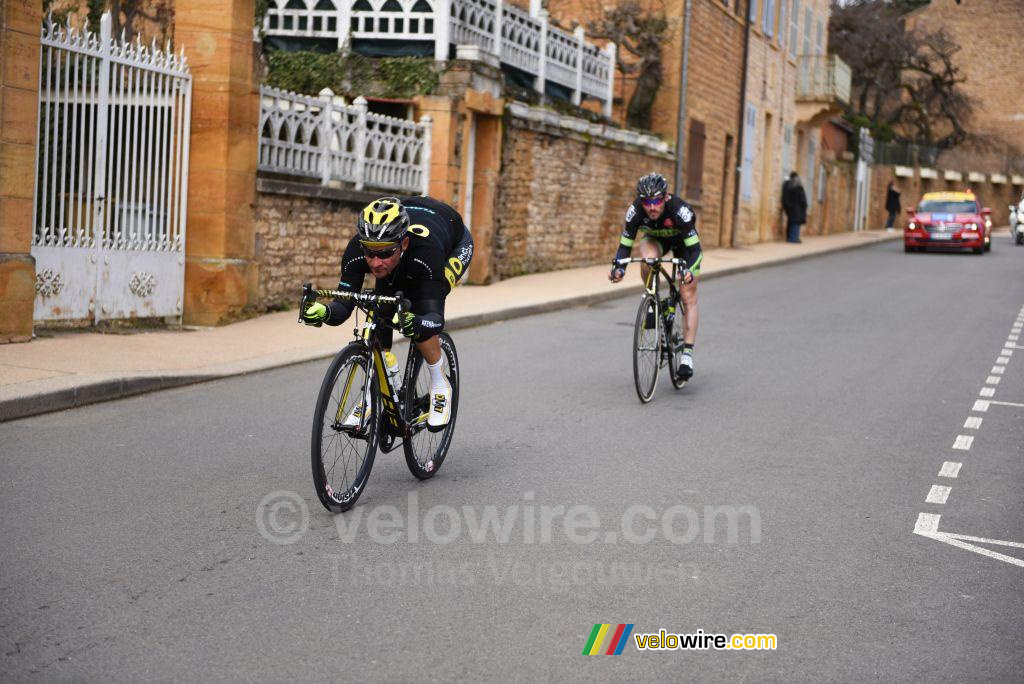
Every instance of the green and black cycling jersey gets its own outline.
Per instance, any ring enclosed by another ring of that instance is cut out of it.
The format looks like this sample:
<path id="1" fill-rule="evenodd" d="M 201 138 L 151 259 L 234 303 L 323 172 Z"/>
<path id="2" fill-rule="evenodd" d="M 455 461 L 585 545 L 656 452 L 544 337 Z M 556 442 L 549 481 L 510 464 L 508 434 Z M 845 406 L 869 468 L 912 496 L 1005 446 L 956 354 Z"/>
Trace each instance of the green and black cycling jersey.
<path id="1" fill-rule="evenodd" d="M 656 239 L 660 244 L 664 254 L 671 249 L 675 257 L 684 259 L 689 269 L 695 275 L 699 275 L 702 258 L 702 251 L 696 227 L 695 213 L 690 205 L 674 195 L 667 195 L 660 217 L 652 220 L 644 210 L 639 197 L 626 209 L 625 224 L 615 259 L 629 258 L 639 230 L 648 238 Z"/>
<path id="2" fill-rule="evenodd" d="M 441 331 L 444 324 L 444 300 L 467 270 L 473 255 L 473 240 L 459 213 L 449 205 L 433 198 L 416 196 L 400 199 L 411 220 L 407 234 L 409 243 L 394 271 L 389 275 L 376 281 L 374 289 L 378 294 L 393 295 L 400 291 L 412 304 L 412 311 L 416 316 L 417 339 L 425 339 Z M 363 288 L 365 276 L 371 272 L 358 237 L 354 237 L 349 243 L 342 258 L 341 273 L 338 290 L 357 292 Z M 335 300 L 328 304 L 329 316 L 325 322 L 329 325 L 340 325 L 351 315 L 355 304 Z"/>

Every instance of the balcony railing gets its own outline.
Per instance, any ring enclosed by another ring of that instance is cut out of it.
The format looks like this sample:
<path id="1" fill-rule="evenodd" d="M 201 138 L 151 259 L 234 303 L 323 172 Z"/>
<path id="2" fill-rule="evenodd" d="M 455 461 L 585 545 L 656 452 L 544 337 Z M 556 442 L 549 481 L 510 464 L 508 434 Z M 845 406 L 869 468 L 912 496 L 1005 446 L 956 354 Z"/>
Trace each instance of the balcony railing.
<path id="1" fill-rule="evenodd" d="M 851 68 L 836 55 L 826 56 L 802 56 L 798 57 L 797 101 L 849 103 L 851 88 Z"/>
<path id="2" fill-rule="evenodd" d="M 615 69 L 615 44 L 600 48 L 586 41 L 582 27 L 571 33 L 550 26 L 546 10 L 539 10 L 539 3 L 531 3 L 535 10 L 530 12 L 498 0 L 271 0 L 262 25 L 266 36 L 331 39 L 341 48 L 353 40 L 434 43 L 434 59 L 447 60 L 451 45 L 476 45 L 506 64 L 534 77 L 534 89 L 542 93 L 548 81 L 571 91 L 574 104 L 579 104 L 585 95 L 602 101 L 605 115 L 611 114 Z"/>

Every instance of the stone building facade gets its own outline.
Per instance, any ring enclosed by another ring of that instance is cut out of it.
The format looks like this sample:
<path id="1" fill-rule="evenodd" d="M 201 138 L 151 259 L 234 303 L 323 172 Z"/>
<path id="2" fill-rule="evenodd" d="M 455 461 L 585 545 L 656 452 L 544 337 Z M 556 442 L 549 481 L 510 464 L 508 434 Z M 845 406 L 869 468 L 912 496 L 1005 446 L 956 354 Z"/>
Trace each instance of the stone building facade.
<path id="1" fill-rule="evenodd" d="M 782 234 L 781 183 L 795 169 L 814 190 L 806 229 L 809 234 L 850 229 L 828 197 L 837 197 L 846 183 L 837 177 L 850 171 L 834 164 L 844 150 L 829 150 L 822 141 L 822 127 L 841 111 L 840 102 L 797 98 L 797 83 L 803 59 L 826 56 L 829 0 L 669 0 L 664 4 L 668 27 L 662 53 L 664 81 L 656 97 L 651 129 L 680 154 L 676 173 L 678 192 L 696 206 L 703 241 L 710 246 L 731 246 L 778 239 Z M 595 7 L 584 0 L 553 0 L 548 4 L 553 13 L 581 17 L 581 24 Z M 625 107 L 635 88 L 635 77 L 618 73 L 616 120 L 623 123 Z M 749 24 L 749 40 L 744 91 L 744 37 Z M 602 11 L 614 6 L 613 0 L 605 0 Z M 836 209 L 836 215 L 826 215 L 827 209 Z M 685 84 L 685 100 L 679 100 Z"/>
<path id="2" fill-rule="evenodd" d="M 974 100 L 975 108 L 968 129 L 985 140 L 985 144 L 965 146 L 942 155 L 937 165 L 986 173 L 1024 173 L 1024 98 L 1020 95 L 1024 81 L 1024 52 L 1020 48 L 1020 37 L 1024 35 L 1024 3 L 1018 0 L 932 0 L 929 4 L 908 15 L 907 28 L 934 31 L 941 29 L 947 32 L 960 49 L 954 58 L 965 76 L 963 91 Z"/>

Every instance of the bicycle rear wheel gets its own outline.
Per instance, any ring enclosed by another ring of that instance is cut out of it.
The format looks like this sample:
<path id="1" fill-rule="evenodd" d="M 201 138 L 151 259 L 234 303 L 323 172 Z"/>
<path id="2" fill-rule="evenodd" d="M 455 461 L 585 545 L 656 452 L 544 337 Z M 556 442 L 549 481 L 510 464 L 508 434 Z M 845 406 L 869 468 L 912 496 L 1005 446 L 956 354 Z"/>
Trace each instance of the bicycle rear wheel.
<path id="1" fill-rule="evenodd" d="M 431 431 L 427 424 L 431 399 L 429 374 L 422 356 L 415 345 L 411 345 L 406 367 L 404 383 L 404 409 L 412 434 L 404 439 L 403 444 L 407 465 L 411 473 L 419 479 L 429 479 L 438 472 L 449 450 L 456 422 L 460 389 L 458 360 L 454 342 L 448 334 L 441 332 L 439 336 L 445 375 L 452 387 L 452 402 L 449 422 L 438 431 Z"/>
<path id="2" fill-rule="evenodd" d="M 374 375 L 370 352 L 363 344 L 349 344 L 335 357 L 327 371 L 318 396 L 312 431 L 311 450 L 312 470 L 315 489 L 323 506 L 331 512 L 338 513 L 350 510 L 365 488 L 375 458 L 380 420 L 380 401 L 373 382 Z M 344 425 L 360 402 L 364 407 L 354 425 Z"/>
<path id="3" fill-rule="evenodd" d="M 634 332 L 633 357 L 633 368 L 636 391 L 641 402 L 646 403 L 653 398 L 661 363 L 661 329 L 662 323 L 656 298 L 649 294 L 645 294 L 638 309 Z"/>

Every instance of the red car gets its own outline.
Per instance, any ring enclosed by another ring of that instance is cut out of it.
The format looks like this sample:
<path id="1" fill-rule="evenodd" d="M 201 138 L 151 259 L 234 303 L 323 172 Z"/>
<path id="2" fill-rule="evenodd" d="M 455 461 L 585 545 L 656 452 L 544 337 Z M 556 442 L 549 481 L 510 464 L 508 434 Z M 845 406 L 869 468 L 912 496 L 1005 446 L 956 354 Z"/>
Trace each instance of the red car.
<path id="1" fill-rule="evenodd" d="M 973 193 L 969 192 L 937 192 L 924 194 L 917 208 L 907 210 L 910 218 L 904 230 L 905 252 L 922 251 L 929 248 L 952 249 L 970 249 L 978 255 L 991 249 L 991 209 L 981 207 Z"/>

